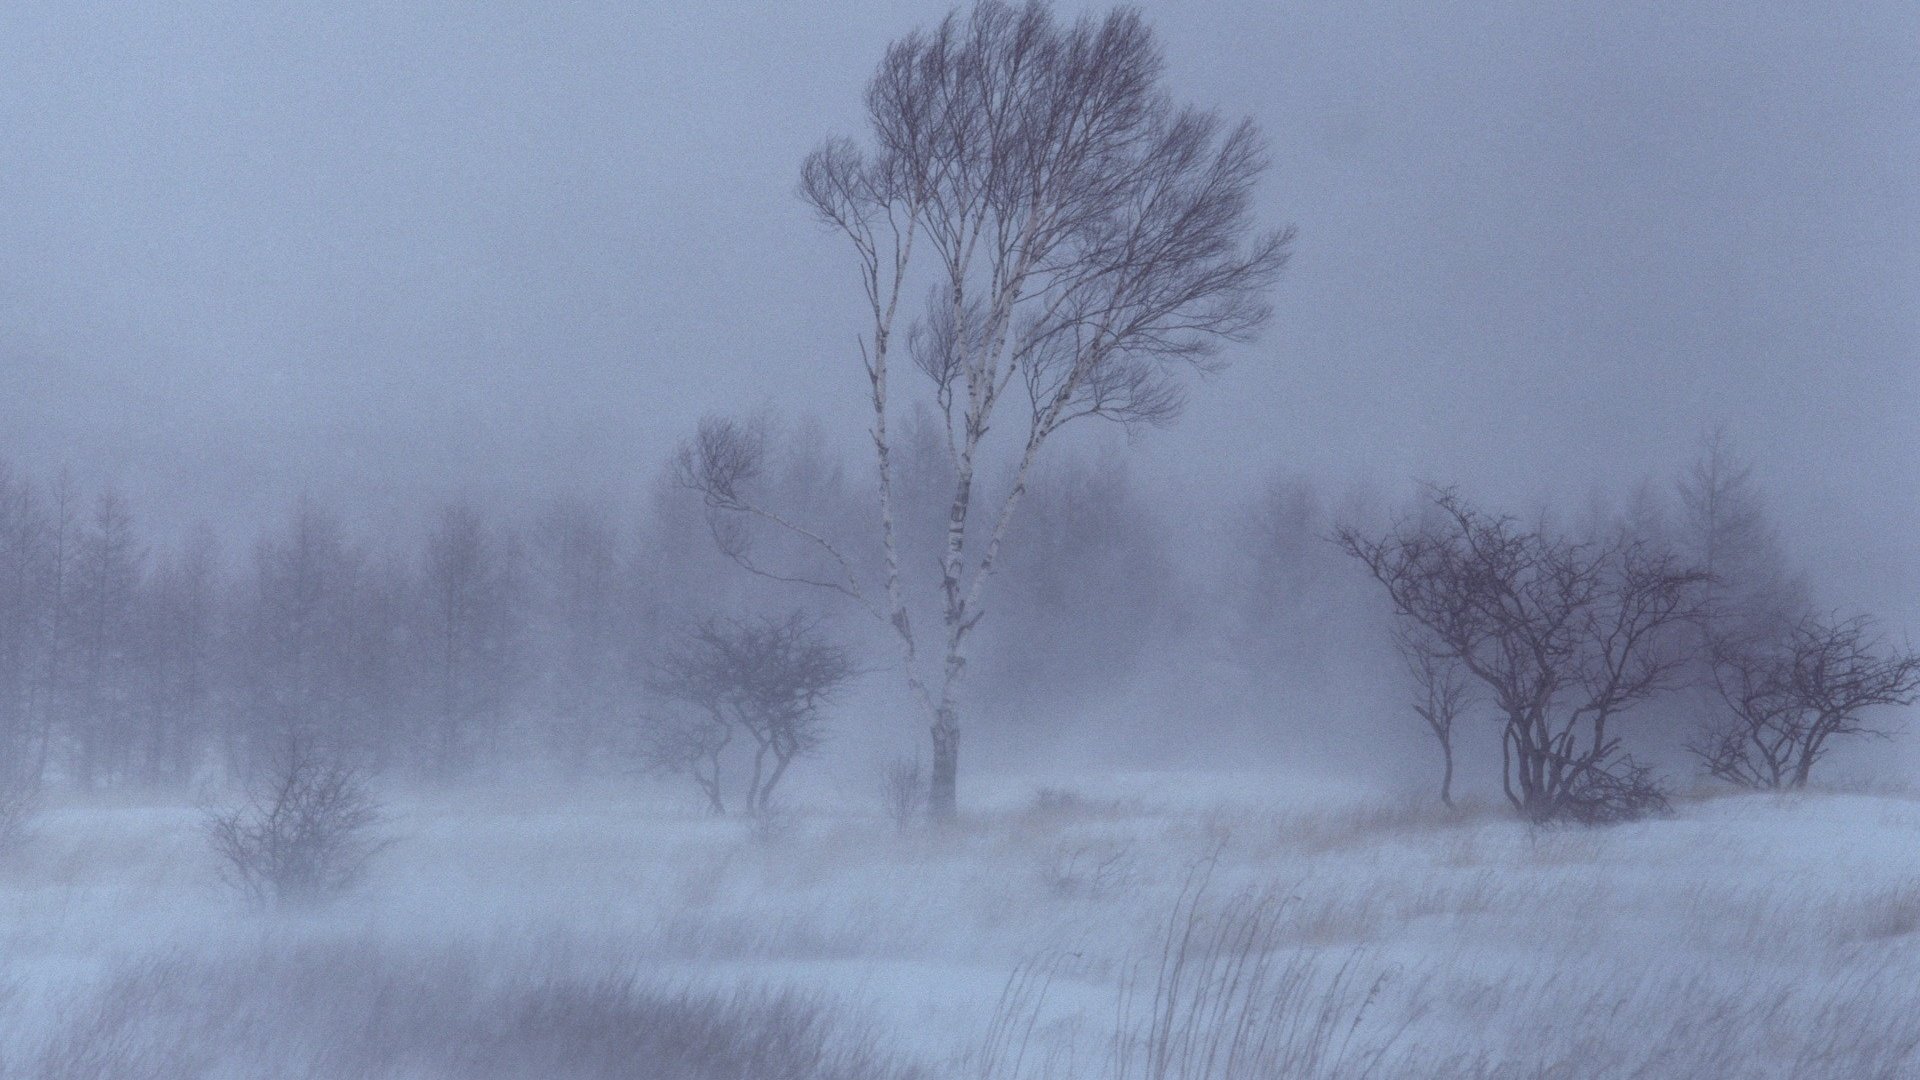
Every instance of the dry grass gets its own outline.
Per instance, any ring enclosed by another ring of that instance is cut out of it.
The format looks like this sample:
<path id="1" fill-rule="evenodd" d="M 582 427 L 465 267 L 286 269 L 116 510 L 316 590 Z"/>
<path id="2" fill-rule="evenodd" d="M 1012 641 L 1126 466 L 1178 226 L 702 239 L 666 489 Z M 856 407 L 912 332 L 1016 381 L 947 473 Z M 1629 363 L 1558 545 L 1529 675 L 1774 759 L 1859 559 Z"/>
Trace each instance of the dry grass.
<path id="1" fill-rule="evenodd" d="M 1613 828 L 1531 829 L 1493 808 L 1456 813 L 1400 802 L 1311 811 L 1059 799 L 978 818 L 954 833 L 899 832 L 871 806 L 867 818 L 810 813 L 779 843 L 756 843 L 744 826 L 612 801 L 541 807 L 395 804 L 403 841 L 347 901 L 321 912 L 249 916 L 222 891 L 188 812 L 56 808 L 0 881 L 0 997 L 0 1076 L 196 1076 L 213 1046 L 220 1076 L 617 1076 L 627 1057 L 668 1052 L 620 1031 L 640 1021 L 701 1031 L 699 1022 L 821 1034 L 824 1059 L 886 1064 L 885 1049 L 909 1054 L 942 1080 L 1277 1076 L 1654 1078 L 1676 1076 L 1867 1078 L 1920 1075 L 1920 954 L 1920 859 L 1907 801 L 1810 794 L 1791 802 L 1754 796 L 1682 803 L 1677 818 Z M 1211 855 L 1208 889 L 1195 898 L 1186 868 Z"/>
<path id="2" fill-rule="evenodd" d="M 257 1078 L 396 1077 L 486 1080 L 539 1077 L 561 1080 L 725 1080 L 754 1076 L 798 1080 L 910 1080 L 920 1072 L 895 1065 L 877 1050 L 874 1038 L 849 1030 L 824 997 L 743 989 L 719 993 L 651 986 L 633 966 L 610 965 L 588 974 L 526 959 L 460 948 L 420 954 L 392 943 L 349 940 L 270 947 L 218 960 L 166 954 L 122 966 L 95 989 L 64 1005 L 56 1028 L 0 1067 L 0 1077 L 42 1080 L 156 1080 L 219 1075 Z"/>
<path id="3" fill-rule="evenodd" d="M 1091 1077 L 1109 1080 L 1207 1080 L 1239 1077 L 1364 1078 L 1383 1066 L 1400 1032 L 1362 1024 L 1392 977 L 1387 972 L 1365 978 L 1357 954 L 1330 966 L 1320 954 L 1285 947 L 1292 898 L 1277 890 L 1241 893 L 1216 906 L 1207 901 L 1218 852 L 1194 866 L 1168 917 L 1157 949 L 1130 965 L 1117 990 L 1114 1027 L 1084 1045 L 1073 1027 L 1052 1029 L 1069 1037 L 1045 1039 L 1048 992 L 1071 954 L 1049 953 L 1015 968 L 985 1036 L 967 1062 L 968 1074 L 984 1080 Z"/>

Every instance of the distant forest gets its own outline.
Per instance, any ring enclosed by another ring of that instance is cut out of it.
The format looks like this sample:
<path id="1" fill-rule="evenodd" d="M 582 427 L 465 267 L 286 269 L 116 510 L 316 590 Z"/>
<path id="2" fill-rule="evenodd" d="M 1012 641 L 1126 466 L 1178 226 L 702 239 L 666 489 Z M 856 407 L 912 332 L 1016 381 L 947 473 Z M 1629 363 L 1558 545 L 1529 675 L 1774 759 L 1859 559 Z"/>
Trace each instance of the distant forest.
<path id="1" fill-rule="evenodd" d="M 292 739 L 321 744 L 377 769 L 442 779 L 534 766 L 625 771 L 645 766 L 647 730 L 679 705 L 656 692 L 659 663 L 704 619 L 818 611 L 864 672 L 885 670 L 888 643 L 857 618 L 836 619 L 814 590 L 743 573 L 715 546 L 710 513 L 662 467 L 651 497 L 639 508 L 565 496 L 504 509 L 450 499 L 407 520 L 355 525 L 354 508 L 300 498 L 239 545 L 203 525 L 179 540 L 156 541 L 120 489 L 83 490 L 66 477 L 0 472 L 0 740 L 15 783 L 92 788 L 248 780 Z M 1117 454 L 1077 453 L 1040 472 L 997 591 L 968 693 L 980 711 L 1010 725 L 1046 712 L 1071 728 L 1127 690 L 1150 686 L 1162 701 L 1315 703 L 1318 730 L 1294 737 L 1339 741 L 1338 725 L 1362 743 L 1380 730 L 1417 733 L 1380 596 L 1331 539 L 1341 523 L 1377 528 L 1418 506 L 1359 490 L 1331 494 L 1305 477 L 1278 472 L 1200 510 L 1142 489 Z M 1715 563 L 1726 589 L 1772 603 L 1804 604 L 1808 586 L 1789 570 L 1750 472 L 1714 442 L 1689 471 L 1554 514 L 1575 531 L 1630 530 Z M 807 424 L 774 431 L 762 498 L 827 524 L 856 551 L 872 512 L 864 485 Z M 931 559 L 946 510 L 929 502 L 902 514 L 909 550 Z M 945 467 L 933 425 L 920 424 L 907 440 L 902 472 Z M 1230 718 L 1177 715 L 1159 723 L 1219 730 Z M 1253 729 L 1284 745 L 1288 734 L 1254 718 Z M 1096 737 L 1109 743 L 1126 741 L 1116 720 Z"/>

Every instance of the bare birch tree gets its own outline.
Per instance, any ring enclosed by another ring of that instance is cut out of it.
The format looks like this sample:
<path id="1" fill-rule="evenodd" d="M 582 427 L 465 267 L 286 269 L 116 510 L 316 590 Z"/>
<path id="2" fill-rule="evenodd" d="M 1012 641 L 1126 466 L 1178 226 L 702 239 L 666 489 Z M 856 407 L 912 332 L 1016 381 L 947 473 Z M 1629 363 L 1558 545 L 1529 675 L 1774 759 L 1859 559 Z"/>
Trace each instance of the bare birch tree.
<path id="1" fill-rule="evenodd" d="M 988 583 L 1040 452 L 1061 428 L 1083 418 L 1158 425 L 1174 421 L 1184 402 L 1181 373 L 1215 368 L 1220 344 L 1249 338 L 1268 317 L 1267 289 L 1285 260 L 1290 233 L 1257 228 L 1250 197 L 1266 162 L 1255 126 L 1171 102 L 1161 86 L 1164 61 L 1150 29 L 1130 8 L 1063 25 L 1045 4 L 982 3 L 893 43 L 866 89 L 868 139 L 830 139 L 806 159 L 800 197 L 851 246 L 866 306 L 859 346 L 873 418 L 881 581 L 864 581 L 852 553 L 751 500 L 748 486 L 764 447 L 737 425 L 710 420 L 683 453 L 682 481 L 704 493 L 728 553 L 756 571 L 842 592 L 892 630 L 909 690 L 932 734 L 930 809 L 935 821 L 955 815 L 960 730 L 959 689 Z M 896 513 L 893 429 L 902 351 L 943 421 L 950 487 L 938 574 L 939 632 L 927 634 L 911 618 Z M 756 519 L 814 545 L 830 574 L 783 573 L 751 562 L 740 523 Z M 982 478 L 1010 476 L 993 507 L 981 508 Z"/>

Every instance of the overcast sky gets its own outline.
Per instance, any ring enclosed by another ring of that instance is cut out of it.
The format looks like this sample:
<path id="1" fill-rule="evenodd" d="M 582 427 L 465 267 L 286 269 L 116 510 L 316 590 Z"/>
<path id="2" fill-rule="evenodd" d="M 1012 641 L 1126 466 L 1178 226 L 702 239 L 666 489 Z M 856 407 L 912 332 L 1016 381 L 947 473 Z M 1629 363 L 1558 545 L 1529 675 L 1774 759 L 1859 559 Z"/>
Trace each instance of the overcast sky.
<path id="1" fill-rule="evenodd" d="M 632 492 L 702 412 L 765 406 L 858 426 L 861 382 L 849 349 L 859 324 L 847 254 L 818 231 L 791 193 L 801 156 L 822 136 L 854 129 L 861 86 L 888 40 L 944 11 L 942 4 L 260 3 L 88 4 L 11 0 L 0 6 L 0 452 L 39 472 L 69 462 L 84 479 L 120 478 L 149 517 L 255 514 L 301 490 L 386 503 L 458 489 L 494 494 L 562 485 Z M 1257 118 L 1273 144 L 1266 217 L 1301 230 L 1270 333 L 1197 394 L 1186 420 L 1136 446 L 1144 472 L 1205 487 L 1276 466 L 1391 486 L 1419 474 L 1517 501 L 1674 470 L 1703 428 L 1721 422 L 1755 457 L 1801 556 L 1837 564 L 1844 590 L 1920 611 L 1920 4 L 1278 2 L 1145 5 L 1165 41 L 1177 95 Z"/>

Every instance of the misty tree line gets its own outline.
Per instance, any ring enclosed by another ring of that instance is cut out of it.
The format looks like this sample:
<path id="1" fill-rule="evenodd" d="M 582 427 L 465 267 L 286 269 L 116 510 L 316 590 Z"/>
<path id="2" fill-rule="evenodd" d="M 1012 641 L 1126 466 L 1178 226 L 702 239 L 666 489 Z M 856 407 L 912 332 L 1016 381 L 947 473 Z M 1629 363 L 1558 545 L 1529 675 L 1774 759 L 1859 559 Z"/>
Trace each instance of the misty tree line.
<path id="1" fill-rule="evenodd" d="M 116 489 L 85 495 L 64 475 L 48 484 L 9 473 L 0 477 L 0 606 L 0 736 L 12 779 L 36 785 L 56 778 L 77 787 L 188 783 L 215 765 L 244 776 L 291 738 L 320 742 L 378 765 L 406 762 L 440 771 L 466 764 L 496 736 L 527 668 L 518 648 L 525 625 L 525 553 L 469 506 L 449 506 L 407 557 L 380 558 L 348 533 L 337 515 L 306 499 L 260 535 L 244 558 L 230 558 L 210 529 L 200 528 L 175 547 L 160 550 L 143 538 L 128 502 Z"/>
<path id="2" fill-rule="evenodd" d="M 716 623 L 804 617 L 836 649 L 866 649 L 871 643 L 821 623 L 805 592 L 746 578 L 714 551 L 697 499 L 663 479 L 644 509 L 562 497 L 525 511 L 497 512 L 455 500 L 387 528 L 355 527 L 352 510 L 304 498 L 237 544 L 202 526 L 178 541 L 156 542 L 119 490 L 83 491 L 64 474 L 47 480 L 0 467 L 0 756 L 8 782 L 96 788 L 249 778 L 297 738 L 371 767 L 446 779 L 538 759 L 565 768 L 657 765 L 660 731 L 686 703 L 669 689 L 671 662 Z M 1126 656 L 1148 647 L 1156 589 L 1137 584 L 1167 564 L 1170 539 L 1115 460 L 1069 460 L 1036 481 L 1037 522 L 1050 538 L 1008 569 L 1032 602 L 1009 609 L 1007 634 L 1045 646 L 1004 649 L 981 687 L 990 696 L 1042 679 L 1068 693 L 1103 676 L 1095 657 Z M 780 470 L 766 482 L 785 499 L 850 523 L 859 497 L 817 435 L 804 429 L 776 436 Z M 818 744 L 813 738 L 780 754 L 781 765 Z"/>
<path id="3" fill-rule="evenodd" d="M 819 604 L 814 590 L 743 574 L 712 541 L 710 513 L 664 469 L 644 507 L 566 497 L 510 514 L 452 502 L 384 531 L 352 526 L 344 511 L 301 499 L 239 546 L 198 528 L 174 544 L 151 540 L 125 497 L 7 471 L 0 478 L 0 731 L 10 780 L 101 787 L 249 777 L 297 735 L 374 767 L 442 778 L 529 767 L 672 768 L 716 787 L 708 802 L 748 810 L 766 800 L 767 779 L 814 752 L 837 753 L 838 693 L 824 695 L 776 747 L 742 727 L 702 771 L 662 747 L 701 711 L 669 684 L 700 672 L 684 663 L 716 626 L 780 627 L 802 619 L 851 681 L 887 663 L 887 641 Z M 1376 539 L 1441 523 L 1430 499 L 1332 492 L 1302 476 L 1281 474 L 1222 496 L 1199 513 L 1145 493 L 1114 455 L 1079 455 L 1037 473 L 994 622 L 981 637 L 971 699 L 982 716 L 1121 737 L 1099 711 L 1133 679 L 1197 698 L 1210 681 L 1230 680 L 1267 704 L 1273 734 L 1370 709 L 1390 722 L 1392 705 L 1376 688 L 1411 672 L 1415 710 L 1452 765 L 1452 740 L 1504 725 L 1489 689 L 1426 644 L 1397 664 L 1377 588 L 1330 539 L 1344 524 Z M 1751 468 L 1717 442 L 1678 475 L 1648 481 L 1619 499 L 1539 512 L 1517 531 L 1659 550 L 1689 574 L 1688 619 L 1665 628 L 1647 657 L 1659 684 L 1600 741 L 1607 776 L 1632 751 L 1681 776 L 1691 767 L 1740 785 L 1794 786 L 1850 735 L 1891 730 L 1899 717 L 1860 696 L 1869 689 L 1899 701 L 1920 671 L 1861 614 L 1831 611 L 1781 546 Z M 759 498 L 808 513 L 849 544 L 866 525 L 863 484 L 807 425 L 782 431 L 763 421 L 768 469 L 753 482 Z M 930 495 L 901 510 L 904 549 L 926 560 L 938 553 L 944 508 Z M 937 425 L 908 423 L 899 457 L 903 471 L 941 469 Z M 1824 687 L 1858 699 L 1811 701 L 1823 671 L 1853 673 Z"/>

